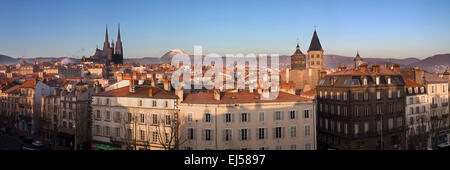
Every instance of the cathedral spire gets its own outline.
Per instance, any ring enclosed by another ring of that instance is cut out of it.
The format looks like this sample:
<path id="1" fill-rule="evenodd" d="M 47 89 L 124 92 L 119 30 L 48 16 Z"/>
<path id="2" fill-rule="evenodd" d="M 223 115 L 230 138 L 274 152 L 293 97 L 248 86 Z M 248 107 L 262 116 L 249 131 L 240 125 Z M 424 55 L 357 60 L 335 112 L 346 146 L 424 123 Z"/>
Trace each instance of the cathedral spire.
<path id="1" fill-rule="evenodd" d="M 310 46 L 308 50 L 309 51 L 323 51 L 321 44 L 316 31 L 316 27 L 314 30 L 314 33 L 311 41 Z"/>
<path id="2" fill-rule="evenodd" d="M 104 41 L 103 51 L 105 51 L 105 53 L 110 46 L 108 36 L 108 27 L 106 24 L 105 42 Z"/>

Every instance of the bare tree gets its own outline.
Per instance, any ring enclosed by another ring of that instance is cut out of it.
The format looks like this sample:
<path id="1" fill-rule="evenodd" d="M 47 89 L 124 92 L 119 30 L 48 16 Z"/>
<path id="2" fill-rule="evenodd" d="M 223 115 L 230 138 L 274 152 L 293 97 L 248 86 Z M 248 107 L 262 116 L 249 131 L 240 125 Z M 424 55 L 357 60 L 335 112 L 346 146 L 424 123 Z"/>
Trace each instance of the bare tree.
<path id="1" fill-rule="evenodd" d="M 426 126 L 428 124 L 428 120 L 425 120 L 425 116 L 423 116 L 418 120 L 417 121 L 417 127 L 419 128 L 414 128 L 414 127 L 407 129 L 407 133 L 408 139 L 407 137 L 408 144 L 412 146 L 411 150 L 412 149 L 426 149 L 428 142 L 429 137 L 429 133 Z"/>
<path id="2" fill-rule="evenodd" d="M 130 114 L 130 117 L 127 116 L 127 120 L 123 123 L 124 135 L 122 142 L 127 150 L 137 150 L 137 146 L 136 131 L 137 123 L 136 119 L 137 119 L 132 113 L 128 113 Z M 134 124 L 134 128 L 130 127 Z M 133 134 L 134 132 L 134 136 Z"/>
<path id="3" fill-rule="evenodd" d="M 178 150 L 180 145 L 188 140 L 184 139 L 180 139 L 179 131 L 180 125 L 180 120 L 178 119 L 178 115 L 176 111 L 174 111 L 170 113 L 160 117 L 158 124 L 156 126 L 156 131 L 158 135 L 158 141 L 161 146 L 166 150 Z"/>

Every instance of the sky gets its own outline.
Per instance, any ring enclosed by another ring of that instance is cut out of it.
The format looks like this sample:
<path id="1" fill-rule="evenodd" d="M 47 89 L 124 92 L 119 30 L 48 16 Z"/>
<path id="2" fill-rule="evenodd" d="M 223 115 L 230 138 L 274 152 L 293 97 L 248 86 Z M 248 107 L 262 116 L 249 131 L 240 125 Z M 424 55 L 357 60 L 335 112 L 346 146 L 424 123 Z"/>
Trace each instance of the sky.
<path id="1" fill-rule="evenodd" d="M 126 1 L 112 0 L 19 0 L 0 0 L 0 54 L 16 57 L 60 57 L 67 56 L 79 58 L 94 54 L 96 46 L 103 47 L 106 25 L 108 25 L 110 41 L 117 38 L 117 28 L 120 23 L 125 58 L 146 57 L 159 57 L 173 49 L 180 49 L 192 55 L 194 45 L 202 45 L 204 54 L 211 53 L 226 54 L 244 53 L 292 55 L 298 38 L 302 52 L 306 53 L 314 31 L 315 26 L 325 54 L 335 54 L 354 57 L 358 50 L 362 57 L 405 58 L 411 57 L 423 58 L 437 54 L 450 53 L 450 0 L 294 0 L 229 0 L 225 1 L 207 0 L 147 0 L 143 1 L 133 0 Z"/>

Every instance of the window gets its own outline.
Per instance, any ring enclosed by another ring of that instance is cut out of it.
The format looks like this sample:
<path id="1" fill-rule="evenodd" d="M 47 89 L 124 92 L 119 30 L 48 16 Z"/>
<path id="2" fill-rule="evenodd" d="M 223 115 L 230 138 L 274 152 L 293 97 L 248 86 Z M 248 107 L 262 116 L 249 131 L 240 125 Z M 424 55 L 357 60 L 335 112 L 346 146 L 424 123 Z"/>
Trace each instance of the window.
<path id="1" fill-rule="evenodd" d="M 192 122 L 192 113 L 187 113 L 187 120 L 188 122 Z"/>
<path id="2" fill-rule="evenodd" d="M 106 116 L 105 120 L 109 121 L 110 119 L 110 111 L 106 111 Z"/>
<path id="3" fill-rule="evenodd" d="M 227 113 L 223 116 L 225 116 L 225 122 L 229 123 L 232 122 L 232 114 L 231 113 Z"/>
<path id="4" fill-rule="evenodd" d="M 401 91 L 399 90 L 397 90 L 397 98 L 400 98 L 401 96 Z"/>
<path id="5" fill-rule="evenodd" d="M 275 138 L 278 139 L 282 138 L 282 129 L 284 128 L 280 127 L 276 127 L 274 131 L 275 133 Z"/>
<path id="6" fill-rule="evenodd" d="M 274 118 L 275 116 L 275 120 L 282 120 L 282 115 L 281 111 L 277 111 L 273 114 L 275 114 Z"/>
<path id="7" fill-rule="evenodd" d="M 191 140 L 195 139 L 194 135 L 195 137 L 194 128 L 187 128 L 187 132 L 188 130 L 187 134 L 188 132 L 187 137 L 190 141 Z"/>
<path id="8" fill-rule="evenodd" d="M 241 113 L 241 122 L 249 122 L 249 113 Z"/>
<path id="9" fill-rule="evenodd" d="M 106 101 L 106 105 L 109 105 L 110 103 L 110 99 L 107 98 Z"/>
<path id="10" fill-rule="evenodd" d="M 363 85 L 367 85 L 367 78 L 364 78 L 363 81 Z"/>
<path id="11" fill-rule="evenodd" d="M 367 101 L 369 97 L 369 93 L 368 92 L 364 92 L 364 100 L 366 100 Z"/>
<path id="12" fill-rule="evenodd" d="M 330 99 L 333 100 L 334 99 L 334 95 L 333 92 L 330 92 Z M 333 82 L 333 81 L 332 80 L 332 82 Z"/>
<path id="13" fill-rule="evenodd" d="M 155 125 L 158 124 L 158 118 L 157 114 L 152 114 L 153 125 L 154 123 Z"/>
<path id="14" fill-rule="evenodd" d="M 305 146 L 305 150 L 311 150 L 311 144 L 310 143 L 306 143 Z"/>
<path id="15" fill-rule="evenodd" d="M 241 135 L 240 133 L 240 139 L 243 140 L 248 140 L 248 129 L 241 129 L 240 131 Z"/>
<path id="16" fill-rule="evenodd" d="M 63 118 L 67 118 L 67 114 L 66 111 L 63 111 Z"/>
<path id="17" fill-rule="evenodd" d="M 72 112 L 69 112 L 69 119 L 72 120 L 73 119 L 73 115 Z"/>
<path id="18" fill-rule="evenodd" d="M 141 100 L 139 100 L 139 102 L 138 106 L 142 106 L 143 105 L 143 101 Z"/>
<path id="19" fill-rule="evenodd" d="M 132 115 L 129 111 L 127 114 L 127 121 L 130 122 L 132 121 Z"/>
<path id="20" fill-rule="evenodd" d="M 153 142 L 157 142 L 158 140 L 158 132 L 153 132 L 152 135 L 152 140 Z"/>
<path id="21" fill-rule="evenodd" d="M 120 128 L 117 128 L 116 126 L 115 131 L 115 135 L 116 137 L 120 137 Z"/>
<path id="22" fill-rule="evenodd" d="M 433 84 L 431 87 L 431 93 L 434 93 L 434 90 L 435 86 Z"/>
<path id="23" fill-rule="evenodd" d="M 210 133 L 212 133 L 211 129 L 204 129 L 204 140 L 207 141 L 211 141 L 212 139 L 212 134 Z"/>
<path id="24" fill-rule="evenodd" d="M 353 98 L 356 102 L 358 99 L 359 92 L 358 94 L 358 92 L 354 92 L 354 97 Z"/>
<path id="25" fill-rule="evenodd" d="M 282 146 L 276 146 L 276 150 L 282 150 Z"/>
<path id="26" fill-rule="evenodd" d="M 347 99 L 347 93 L 345 91 L 343 94 L 343 100 L 346 101 Z"/>
<path id="27" fill-rule="evenodd" d="M 168 107 L 168 101 L 165 101 L 164 104 L 165 107 Z"/>
<path id="28" fill-rule="evenodd" d="M 380 83 L 380 77 L 376 77 L 376 85 L 379 85 Z"/>
<path id="29" fill-rule="evenodd" d="M 145 115 L 141 113 L 140 116 L 140 123 L 144 123 L 145 121 Z"/>
<path id="30" fill-rule="evenodd" d="M 291 129 L 290 133 L 291 131 L 291 137 L 293 138 L 297 136 L 297 133 L 296 126 L 292 126 Z"/>
<path id="31" fill-rule="evenodd" d="M 71 122 L 69 122 L 69 128 L 72 128 L 70 129 L 74 128 L 73 125 L 73 123 Z"/>
<path id="32" fill-rule="evenodd" d="M 258 139 L 265 139 L 265 137 L 266 129 L 264 128 L 258 128 Z"/>
<path id="33" fill-rule="evenodd" d="M 388 78 L 387 81 L 388 84 L 391 84 L 391 78 Z"/>
<path id="34" fill-rule="evenodd" d="M 157 102 L 158 101 L 154 100 L 153 99 L 152 104 L 153 107 L 157 107 Z"/>
<path id="35" fill-rule="evenodd" d="M 102 134 L 102 130 L 100 125 L 96 125 L 95 128 L 96 126 L 96 135 L 101 136 Z"/>
<path id="36" fill-rule="evenodd" d="M 355 123 L 357 124 L 354 124 L 354 133 L 356 136 L 359 132 L 359 124 Z"/>
<path id="37" fill-rule="evenodd" d="M 297 112 L 295 110 L 291 110 L 289 113 L 289 117 L 291 121 L 292 120 L 297 119 Z"/>
<path id="38" fill-rule="evenodd" d="M 291 146 L 291 150 L 296 150 L 296 144 L 292 144 Z"/>
<path id="39" fill-rule="evenodd" d="M 110 127 L 108 126 L 103 127 L 105 128 L 104 132 L 104 136 L 105 136 L 109 137 L 110 135 Z"/>
<path id="40" fill-rule="evenodd" d="M 381 98 L 381 92 L 379 91 L 376 92 L 377 98 L 377 100 L 380 100 Z"/>
<path id="41" fill-rule="evenodd" d="M 337 92 L 336 97 L 337 100 L 340 100 L 340 92 Z"/>
<path id="42" fill-rule="evenodd" d="M 263 122 L 264 120 L 264 112 L 259 112 L 259 121 Z"/>
<path id="43" fill-rule="evenodd" d="M 305 125 L 304 134 L 304 136 L 310 136 L 310 125 Z"/>
<path id="44" fill-rule="evenodd" d="M 337 132 L 340 133 L 341 131 L 340 122 L 338 120 L 337 125 Z"/>
<path id="45" fill-rule="evenodd" d="M 364 124 L 364 131 L 366 134 L 369 130 L 369 124 L 370 123 L 366 122 Z"/>
<path id="46" fill-rule="evenodd" d="M 120 120 L 120 112 L 114 112 L 113 118 L 115 122 L 119 122 Z"/>
<path id="47" fill-rule="evenodd" d="M 211 114 L 209 113 L 205 113 L 204 116 L 204 122 L 211 122 Z"/>
<path id="48" fill-rule="evenodd" d="M 339 104 L 337 107 L 337 115 L 340 115 L 341 110 Z"/>
<path id="49" fill-rule="evenodd" d="M 391 119 L 388 119 L 388 128 L 391 129 L 393 128 L 393 118 L 389 118 Z"/>
<path id="50" fill-rule="evenodd" d="M 170 125 L 171 123 L 171 116 L 169 115 L 165 115 L 165 121 L 166 125 Z"/>
<path id="51" fill-rule="evenodd" d="M 390 90 L 388 90 L 388 98 L 391 99 L 392 97 L 392 91 Z"/>
<path id="52" fill-rule="evenodd" d="M 224 129 L 224 141 L 231 141 L 232 139 L 232 129 Z"/>

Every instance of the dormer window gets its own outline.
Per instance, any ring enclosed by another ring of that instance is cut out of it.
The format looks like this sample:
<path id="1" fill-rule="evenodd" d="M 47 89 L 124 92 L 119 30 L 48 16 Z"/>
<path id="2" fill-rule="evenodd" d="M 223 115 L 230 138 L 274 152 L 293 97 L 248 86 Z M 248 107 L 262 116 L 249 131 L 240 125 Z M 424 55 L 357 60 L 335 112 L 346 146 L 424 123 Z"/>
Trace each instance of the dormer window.
<path id="1" fill-rule="evenodd" d="M 412 92 L 412 88 L 410 86 L 408 89 L 408 93 L 411 94 Z"/>
<path id="2" fill-rule="evenodd" d="M 418 93 L 418 87 L 414 87 L 416 88 L 414 90 L 417 95 Z"/>
<path id="3" fill-rule="evenodd" d="M 377 76 L 376 79 L 376 85 L 379 85 L 380 83 L 380 77 Z"/>
<path id="4" fill-rule="evenodd" d="M 421 87 L 421 93 L 424 93 L 424 87 Z"/>
<path id="5" fill-rule="evenodd" d="M 390 84 L 391 84 L 391 78 L 387 78 L 387 83 Z"/>
<path id="6" fill-rule="evenodd" d="M 363 81 L 363 85 L 367 85 L 367 78 L 364 78 Z"/>

